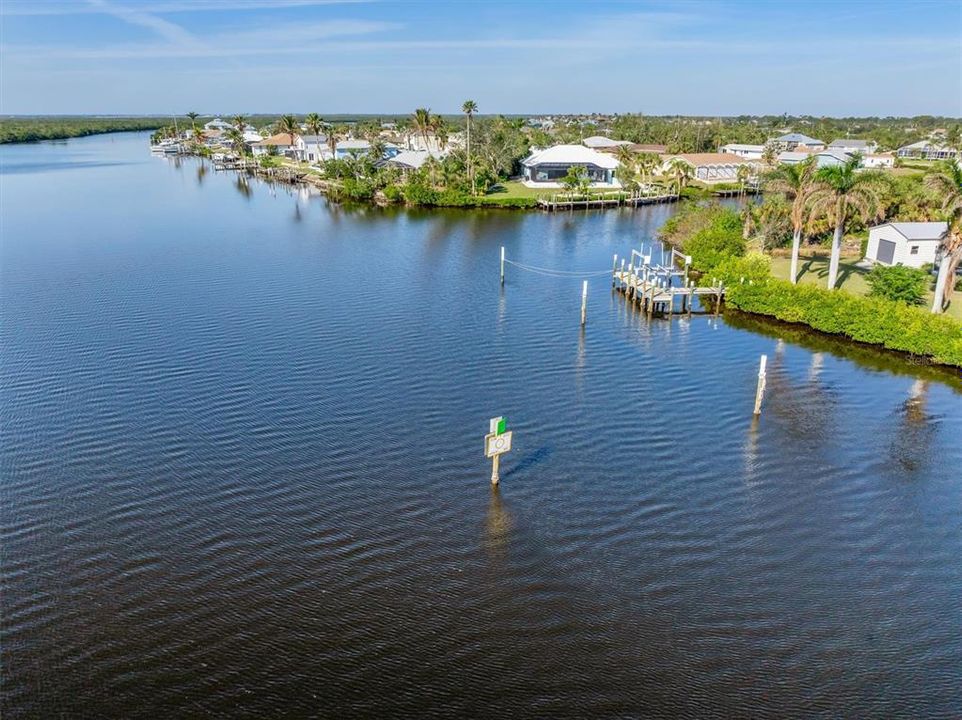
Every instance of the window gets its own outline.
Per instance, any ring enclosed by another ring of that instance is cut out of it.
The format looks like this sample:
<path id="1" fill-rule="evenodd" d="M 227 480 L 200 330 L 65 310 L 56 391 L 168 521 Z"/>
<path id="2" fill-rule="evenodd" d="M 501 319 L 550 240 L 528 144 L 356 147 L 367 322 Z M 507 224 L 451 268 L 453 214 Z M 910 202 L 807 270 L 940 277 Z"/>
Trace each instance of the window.
<path id="1" fill-rule="evenodd" d="M 913 255 L 917 255 L 919 251 L 919 246 L 915 245 L 910 247 L 910 254 Z"/>

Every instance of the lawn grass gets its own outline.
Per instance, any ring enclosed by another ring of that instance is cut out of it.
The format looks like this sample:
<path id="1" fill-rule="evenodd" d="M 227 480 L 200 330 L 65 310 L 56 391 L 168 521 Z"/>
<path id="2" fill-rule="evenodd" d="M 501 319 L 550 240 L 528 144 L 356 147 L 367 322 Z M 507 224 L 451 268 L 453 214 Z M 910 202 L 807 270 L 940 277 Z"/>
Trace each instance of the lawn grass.
<path id="1" fill-rule="evenodd" d="M 518 181 L 510 180 L 512 181 L 503 181 L 489 190 L 486 195 L 490 197 L 507 198 L 537 198 L 559 192 L 559 190 L 535 188 L 531 188 Z"/>
<path id="2" fill-rule="evenodd" d="M 867 295 L 870 289 L 866 280 L 867 270 L 857 265 L 858 258 L 844 258 L 840 259 L 838 288 L 855 295 Z M 799 257 L 799 283 L 826 286 L 828 274 L 829 256 L 824 253 Z M 791 261 L 789 257 L 773 257 L 771 265 L 771 272 L 774 277 L 785 280 L 789 279 Z M 962 322 L 962 292 L 956 290 L 946 314 Z M 925 307 L 931 307 L 933 293 L 928 291 Z"/>

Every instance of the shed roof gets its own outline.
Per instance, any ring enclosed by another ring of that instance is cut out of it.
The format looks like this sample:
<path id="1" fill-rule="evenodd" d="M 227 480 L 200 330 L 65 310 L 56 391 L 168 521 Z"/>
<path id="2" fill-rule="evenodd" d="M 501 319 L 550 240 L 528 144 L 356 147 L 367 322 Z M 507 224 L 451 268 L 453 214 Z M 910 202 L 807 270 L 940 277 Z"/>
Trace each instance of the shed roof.
<path id="1" fill-rule="evenodd" d="M 781 136 L 775 139 L 780 142 L 797 143 L 807 145 L 815 145 L 819 144 L 824 145 L 823 141 L 810 137 L 801 133 L 793 132 Z"/>
<path id="2" fill-rule="evenodd" d="M 875 229 L 879 227 L 890 226 L 904 236 L 907 240 L 918 241 L 939 241 L 948 232 L 948 224 L 945 222 L 890 222 L 871 228 Z"/>

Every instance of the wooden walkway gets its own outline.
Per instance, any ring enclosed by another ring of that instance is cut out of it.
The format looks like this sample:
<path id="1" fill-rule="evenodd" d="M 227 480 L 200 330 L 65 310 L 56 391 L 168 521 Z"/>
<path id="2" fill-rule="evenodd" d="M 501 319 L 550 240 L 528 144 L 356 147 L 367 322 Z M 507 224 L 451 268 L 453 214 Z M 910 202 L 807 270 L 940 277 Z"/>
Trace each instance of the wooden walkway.
<path id="1" fill-rule="evenodd" d="M 724 294 L 724 285 L 697 286 L 687 278 L 691 259 L 672 248 L 667 264 L 652 263 L 652 253 L 645 255 L 643 246 L 641 251 L 633 250 L 626 269 L 626 259 L 622 258 L 620 269 L 615 255 L 612 273 L 612 287 L 622 293 L 629 302 L 635 303 L 651 317 L 655 313 L 671 316 L 675 311 L 675 298 L 680 298 L 680 312 L 692 315 L 695 296 L 708 296 L 713 300 L 714 314 L 718 314 Z"/>

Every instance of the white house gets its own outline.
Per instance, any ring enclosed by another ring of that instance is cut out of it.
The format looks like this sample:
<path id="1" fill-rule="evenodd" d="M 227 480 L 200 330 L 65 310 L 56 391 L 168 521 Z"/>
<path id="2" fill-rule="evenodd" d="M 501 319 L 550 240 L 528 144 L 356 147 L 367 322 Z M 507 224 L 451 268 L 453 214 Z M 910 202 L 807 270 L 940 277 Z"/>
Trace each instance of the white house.
<path id="1" fill-rule="evenodd" d="M 907 158 L 918 158 L 930 160 L 945 159 L 952 159 L 958 157 L 958 151 L 952 148 L 935 145 L 928 141 L 924 140 L 899 148 L 897 152 L 898 157 Z"/>
<path id="2" fill-rule="evenodd" d="M 815 139 L 800 133 L 793 132 L 780 136 L 770 142 L 778 149 L 786 151 L 805 150 L 817 151 L 825 149 L 826 145 L 822 140 Z"/>
<path id="3" fill-rule="evenodd" d="M 677 159 L 682 160 L 693 168 L 693 175 L 696 180 L 706 183 L 737 182 L 740 167 L 745 166 L 755 171 L 757 167 L 757 163 L 734 154 L 724 153 L 692 153 L 688 154 L 662 155 L 663 164 L 659 171 L 661 175 L 670 174 L 670 167 L 672 162 Z"/>
<path id="4" fill-rule="evenodd" d="M 941 243 L 948 231 L 947 222 L 890 222 L 870 228 L 868 245 L 865 258 L 871 262 L 889 266 L 900 265 L 917 268 L 923 265 L 935 263 Z"/>
<path id="5" fill-rule="evenodd" d="M 878 148 L 876 141 L 847 138 L 841 138 L 832 141 L 827 148 L 830 150 L 837 150 L 851 154 L 858 153 L 865 155 L 874 154 Z"/>
<path id="6" fill-rule="evenodd" d="M 875 168 L 880 169 L 889 168 L 893 168 L 895 163 L 895 156 L 890 153 L 883 153 L 879 154 L 867 154 L 862 157 L 862 166 L 865 168 Z"/>
<path id="7" fill-rule="evenodd" d="M 210 131 L 224 131 L 234 126 L 230 123 L 225 121 L 222 118 L 218 117 L 204 124 L 204 129 Z"/>
<path id="8" fill-rule="evenodd" d="M 719 153 L 736 155 L 749 160 L 761 160 L 765 151 L 765 145 L 742 144 L 736 143 L 730 143 L 719 148 Z"/>
<path id="9" fill-rule="evenodd" d="M 590 136 L 582 140 L 582 144 L 589 148 L 599 150 L 613 150 L 621 146 L 629 146 L 633 144 L 629 141 L 614 140 L 604 136 Z"/>
<path id="10" fill-rule="evenodd" d="M 313 163 L 321 161 L 325 152 L 329 155 L 329 150 L 327 150 L 327 135 L 297 135 L 293 146 L 295 156 L 299 161 L 304 162 Z"/>
<path id="11" fill-rule="evenodd" d="M 558 145 L 541 150 L 536 150 L 522 161 L 523 183 L 530 187 L 561 187 L 561 181 L 567 174 L 570 168 L 578 166 L 585 168 L 592 187 L 601 188 L 617 188 L 621 185 L 614 175 L 619 163 L 615 158 L 608 154 L 599 152 L 581 145 Z"/>

